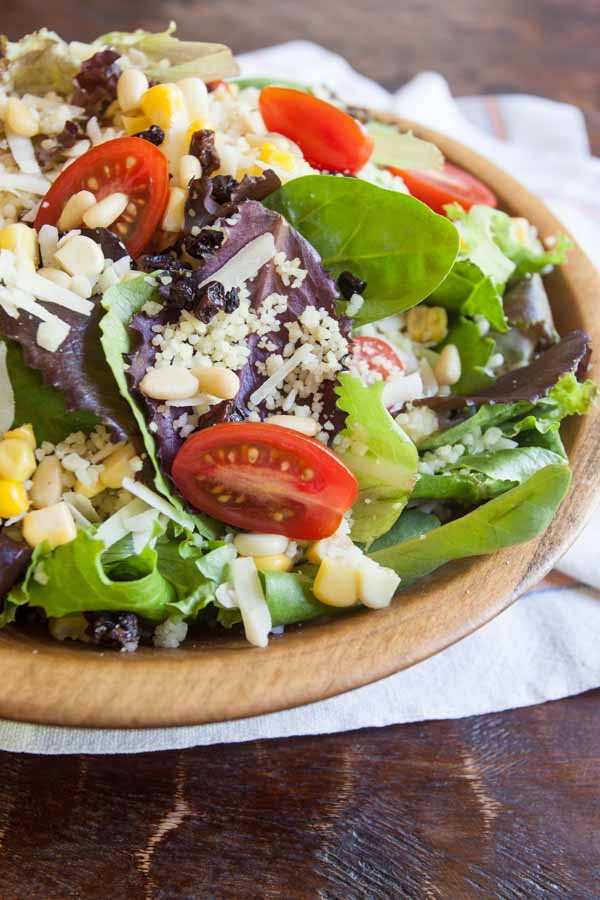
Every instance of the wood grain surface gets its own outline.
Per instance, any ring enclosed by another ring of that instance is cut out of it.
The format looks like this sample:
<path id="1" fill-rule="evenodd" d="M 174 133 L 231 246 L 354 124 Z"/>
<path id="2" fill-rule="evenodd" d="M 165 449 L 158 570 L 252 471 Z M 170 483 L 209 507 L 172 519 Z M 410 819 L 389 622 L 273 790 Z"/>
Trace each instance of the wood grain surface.
<path id="1" fill-rule="evenodd" d="M 238 900 L 261 898 L 347 900 L 506 898 L 510 900 L 597 900 L 600 890 L 600 692 L 525 710 L 453 722 L 438 722 L 335 735 L 120 758 L 0 756 L 0 900 L 91 898 Z M 46 23 L 72 38 L 85 38 L 112 28 L 157 27 L 176 17 L 183 36 L 223 40 L 241 51 L 304 35 L 346 55 L 357 68 L 393 89 L 423 67 L 441 70 L 457 94 L 525 90 L 575 103 L 585 110 L 594 149 L 600 154 L 600 3 L 596 0 L 453 0 L 386 0 L 285 3 L 260 0 L 245 6 L 236 1 L 94 0 L 79 4 L 62 0 L 2 0 L 0 29 L 13 37 Z"/>
<path id="2" fill-rule="evenodd" d="M 315 738 L 268 741 L 138 756 L 41 758 L 4 756 L 0 781 L 0 894 L 3 900 L 58 900 L 105 898 L 133 900 L 466 900 L 481 898 L 509 900 L 597 900 L 600 871 L 600 704 L 593 694 L 540 707 L 451 722 L 390 727 Z"/>

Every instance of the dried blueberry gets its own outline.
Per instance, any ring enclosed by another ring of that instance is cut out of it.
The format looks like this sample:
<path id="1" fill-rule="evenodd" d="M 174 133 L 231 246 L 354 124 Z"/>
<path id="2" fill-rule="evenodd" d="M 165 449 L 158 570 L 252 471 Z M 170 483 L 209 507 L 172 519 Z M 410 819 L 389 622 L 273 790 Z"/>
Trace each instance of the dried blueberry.
<path id="1" fill-rule="evenodd" d="M 223 285 L 217 281 L 211 281 L 200 289 L 196 295 L 194 309 L 194 315 L 201 321 L 206 324 L 225 306 L 225 293 Z"/>
<path id="2" fill-rule="evenodd" d="M 140 623 L 137 615 L 130 612 L 119 612 L 113 613 L 94 612 L 85 614 L 89 623 L 87 632 L 94 643 L 107 645 L 119 649 L 136 650 L 141 636 Z"/>
<path id="3" fill-rule="evenodd" d="M 135 134 L 134 136 L 143 139 L 156 146 L 160 146 L 163 142 L 165 137 L 165 133 L 163 129 L 156 125 L 151 125 L 148 129 Z"/>
<path id="4" fill-rule="evenodd" d="M 225 293 L 224 306 L 224 311 L 229 314 L 234 312 L 238 307 L 240 302 L 239 295 L 239 288 L 233 287 Z"/>
<path id="5" fill-rule="evenodd" d="M 338 286 L 343 298 L 349 301 L 354 294 L 362 294 L 367 286 L 367 283 L 363 280 L 354 275 L 349 271 L 342 271 L 337 280 Z"/>
<path id="6" fill-rule="evenodd" d="M 207 129 L 203 129 L 193 133 L 190 143 L 189 153 L 200 161 L 203 176 L 209 176 L 220 167 L 220 159 L 215 148 L 214 137 L 214 131 Z"/>
<path id="7" fill-rule="evenodd" d="M 219 249 L 223 242 L 224 238 L 223 232 L 207 228 L 201 230 L 199 234 L 195 237 L 186 237 L 184 244 L 185 250 L 193 259 L 204 260 L 211 256 Z"/>

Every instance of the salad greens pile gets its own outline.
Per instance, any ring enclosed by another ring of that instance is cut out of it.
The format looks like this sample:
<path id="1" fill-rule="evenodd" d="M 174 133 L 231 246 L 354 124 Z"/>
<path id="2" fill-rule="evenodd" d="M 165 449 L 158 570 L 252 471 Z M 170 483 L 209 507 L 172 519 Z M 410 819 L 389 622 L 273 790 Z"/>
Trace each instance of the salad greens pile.
<path id="1" fill-rule="evenodd" d="M 15 522 L 0 522 L 0 627 L 14 620 L 21 606 L 35 607 L 52 619 L 80 613 L 133 613 L 152 627 L 165 621 L 231 627 L 243 621 L 242 610 L 227 600 L 235 577 L 234 531 L 189 504 L 176 487 L 172 464 L 187 437 L 174 428 L 182 410 L 143 395 L 140 385 L 156 358 L 156 335 L 177 324 L 186 289 L 198 291 L 253 242 L 270 241 L 271 257 L 247 281 L 249 310 L 256 312 L 281 289 L 283 257 L 305 274 L 286 273 L 286 306 L 275 329 L 262 337 L 249 335 L 247 360 L 238 368 L 239 393 L 199 416 L 196 432 L 222 422 L 264 419 L 272 410 L 254 399 L 269 375 L 268 354 L 278 354 L 278 368 L 297 351 L 290 337 L 295 323 L 313 308 L 327 315 L 341 341 L 378 340 L 393 348 L 393 357 L 431 374 L 447 346 L 457 348 L 461 376 L 405 402 L 386 404 L 387 377 L 364 378 L 347 362 L 321 395 L 331 446 L 359 486 L 346 529 L 359 552 L 401 576 L 400 591 L 451 561 L 486 554 L 536 537 L 546 529 L 568 491 L 571 475 L 559 428 L 565 417 L 589 412 L 597 389 L 586 377 L 590 349 L 587 335 L 575 331 L 559 340 L 541 275 L 565 262 L 570 242 L 562 235 L 546 247 L 528 223 L 489 206 L 449 204 L 442 216 L 413 195 L 381 186 L 375 178 L 309 173 L 283 182 L 273 170 L 237 176 L 201 174 L 189 181 L 181 232 L 167 250 L 136 259 L 137 276 L 96 292 L 90 317 L 60 310 L 69 330 L 59 352 L 44 348 L 36 338 L 39 323 L 33 315 L 15 315 L 0 302 L 0 341 L 14 398 L 13 426 L 31 425 L 39 447 L 106 425 L 115 441 L 131 442 L 142 461 L 140 479 L 122 482 L 134 498 L 102 522 L 88 499 L 75 539 L 54 548 L 46 541 L 32 548 L 14 534 Z M 106 49 L 136 61 L 151 82 L 168 83 L 196 77 L 211 83 L 238 74 L 227 46 L 176 40 L 172 26 L 162 34 L 109 32 L 88 46 L 68 44 L 46 29 L 17 43 L 2 40 L 0 84 L 7 94 L 45 94 L 50 90 L 69 98 L 85 60 L 88 78 L 98 78 L 103 92 L 113 90 Z M 258 575 L 273 626 L 284 626 L 339 612 L 313 594 L 317 563 L 300 548 L 292 572 L 263 568 Z M 436 146 L 383 123 L 367 122 L 366 133 L 374 141 L 370 166 L 440 172 L 445 160 Z M 442 339 L 408 339 L 406 314 L 420 304 L 447 322 Z M 238 92 L 278 85 L 301 92 L 310 89 L 269 79 L 237 79 Z M 200 228 L 212 230 L 213 246 L 193 258 Z M 347 276 L 358 287 L 351 296 L 340 289 Z M 235 285 L 227 298 L 233 310 L 240 301 Z"/>

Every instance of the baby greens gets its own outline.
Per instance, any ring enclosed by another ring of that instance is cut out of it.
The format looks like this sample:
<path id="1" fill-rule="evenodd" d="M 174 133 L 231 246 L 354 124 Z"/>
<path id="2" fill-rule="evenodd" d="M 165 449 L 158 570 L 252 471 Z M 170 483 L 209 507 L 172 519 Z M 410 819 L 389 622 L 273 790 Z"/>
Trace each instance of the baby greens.
<path id="1" fill-rule="evenodd" d="M 447 219 L 432 212 L 428 207 L 409 195 L 383 189 L 356 178 L 317 175 L 291 180 L 267 199 L 265 204 L 282 214 L 318 251 L 325 267 L 337 275 L 348 269 L 366 282 L 365 301 L 355 319 L 356 325 L 362 325 L 408 309 L 430 295 L 447 275 L 456 259 L 460 239 L 456 227 Z"/>

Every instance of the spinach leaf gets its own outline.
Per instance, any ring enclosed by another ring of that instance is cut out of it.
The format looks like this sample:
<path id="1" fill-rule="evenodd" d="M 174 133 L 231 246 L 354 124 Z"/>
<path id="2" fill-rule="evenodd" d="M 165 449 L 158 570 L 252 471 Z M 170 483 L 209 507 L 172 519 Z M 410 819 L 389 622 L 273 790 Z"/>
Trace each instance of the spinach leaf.
<path id="1" fill-rule="evenodd" d="M 359 179 L 316 175 L 298 178 L 289 182 L 264 201 L 266 205 L 282 214 L 318 251 L 325 267 L 331 270 L 336 277 L 344 270 L 349 270 L 366 282 L 365 301 L 355 320 L 355 324 L 362 325 L 408 309 L 430 295 L 450 271 L 458 252 L 459 236 L 456 227 L 447 219 L 436 214 L 419 201 L 408 195 L 380 188 Z"/>
<path id="2" fill-rule="evenodd" d="M 418 509 L 405 509 L 390 530 L 375 541 L 370 548 L 371 553 L 382 550 L 424 534 L 440 525 L 440 520 L 434 515 Z"/>
<path id="3" fill-rule="evenodd" d="M 452 560 L 492 553 L 509 546 L 531 540 L 545 531 L 567 493 L 572 476 L 567 465 L 552 465 L 539 471 L 523 484 L 488 502 L 463 517 L 430 531 L 423 536 L 375 553 L 371 556 L 382 565 L 391 567 L 401 576 L 403 588 Z"/>
<path id="4" fill-rule="evenodd" d="M 411 500 L 424 500 L 455 501 L 466 506 L 473 506 L 504 493 L 516 484 L 512 481 L 494 480 L 481 473 L 458 470 L 446 470 L 442 473 L 434 474 L 421 474 L 411 496 Z"/>
<path id="5" fill-rule="evenodd" d="M 466 316 L 482 316 L 487 319 L 494 330 L 501 332 L 507 331 L 509 327 L 504 313 L 501 293 L 490 277 L 484 275 L 477 265 L 467 260 L 458 260 L 448 276 L 427 300 L 428 304 L 442 306 L 450 312 L 459 313 Z"/>

